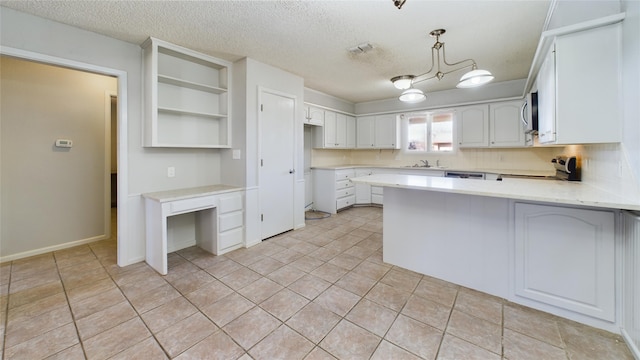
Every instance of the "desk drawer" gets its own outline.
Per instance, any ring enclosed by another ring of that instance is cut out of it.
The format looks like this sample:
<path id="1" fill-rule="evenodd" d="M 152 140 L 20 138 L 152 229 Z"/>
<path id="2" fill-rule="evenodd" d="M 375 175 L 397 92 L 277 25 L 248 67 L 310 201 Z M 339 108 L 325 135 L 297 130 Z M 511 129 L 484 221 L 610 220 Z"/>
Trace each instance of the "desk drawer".
<path id="1" fill-rule="evenodd" d="M 374 194 L 379 195 L 383 195 L 383 191 L 384 187 L 376 186 L 371 186 L 371 193 Z"/>
<path id="2" fill-rule="evenodd" d="M 353 195 L 355 194 L 355 189 L 354 187 L 350 187 L 348 188 L 338 189 L 336 192 L 336 198 L 340 198 Z"/>
<path id="3" fill-rule="evenodd" d="M 218 247 L 221 251 L 227 248 L 238 245 L 242 244 L 243 240 L 243 227 L 221 233 L 218 239 Z"/>
<path id="4" fill-rule="evenodd" d="M 238 227 L 242 227 L 243 223 L 243 212 L 241 211 L 231 213 L 223 214 L 219 215 L 219 231 L 224 232 Z"/>
<path id="5" fill-rule="evenodd" d="M 171 213 L 177 213 L 189 211 L 194 211 L 199 209 L 203 209 L 215 207 L 217 206 L 216 196 L 205 196 L 207 197 L 202 197 L 180 200 L 171 202 Z"/>
<path id="6" fill-rule="evenodd" d="M 220 195 L 219 200 L 219 205 L 218 210 L 220 214 L 228 213 L 229 212 L 241 210 L 243 209 L 242 194 L 236 193 L 230 194 Z"/>

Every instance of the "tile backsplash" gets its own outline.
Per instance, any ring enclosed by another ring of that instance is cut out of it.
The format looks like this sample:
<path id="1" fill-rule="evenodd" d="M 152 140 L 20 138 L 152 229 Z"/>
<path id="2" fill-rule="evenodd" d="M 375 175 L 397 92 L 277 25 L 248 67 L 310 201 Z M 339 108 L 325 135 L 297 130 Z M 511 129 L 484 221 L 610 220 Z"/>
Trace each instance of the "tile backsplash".
<path id="1" fill-rule="evenodd" d="M 620 189 L 624 193 L 631 197 L 640 198 L 640 184 L 633 174 L 623 146 L 620 144 L 593 144 L 576 147 L 576 151 L 581 158 L 582 168 L 582 181 L 602 189 Z"/>
<path id="2" fill-rule="evenodd" d="M 634 176 L 624 151 L 624 147 L 620 144 L 593 144 L 589 145 L 572 145 L 560 147 L 507 148 L 499 149 L 495 148 L 487 149 L 459 149 L 456 153 L 428 155 L 407 154 L 401 150 L 334 150 L 312 149 L 311 166 L 360 165 L 396 166 L 409 166 L 420 163 L 420 160 L 427 160 L 430 164 L 465 170 L 524 170 L 546 172 L 553 174 L 555 170 L 550 160 L 557 155 L 564 154 L 578 157 L 581 163 L 582 177 L 582 182 L 605 190 L 610 189 L 622 189 L 623 193 L 640 198 L 640 183 Z"/>
<path id="3" fill-rule="evenodd" d="M 330 150 L 314 149 L 312 153 L 312 166 L 351 165 L 361 164 L 385 166 L 409 166 L 420 163 L 421 160 L 426 160 L 433 165 L 439 164 L 444 167 L 469 170 L 496 169 L 510 169 L 554 172 L 554 169 L 550 161 L 555 156 L 563 153 L 563 147 L 546 147 L 544 148 L 504 149 L 463 149 L 453 153 L 449 153 L 422 155 L 409 154 L 400 150 Z"/>

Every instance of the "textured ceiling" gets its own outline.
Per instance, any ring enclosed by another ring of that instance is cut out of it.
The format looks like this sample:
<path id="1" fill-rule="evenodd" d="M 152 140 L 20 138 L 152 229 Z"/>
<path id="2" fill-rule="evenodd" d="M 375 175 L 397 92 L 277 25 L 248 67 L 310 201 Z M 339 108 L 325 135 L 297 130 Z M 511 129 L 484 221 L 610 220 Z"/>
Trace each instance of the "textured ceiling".
<path id="1" fill-rule="evenodd" d="M 395 8 L 391 0 L 363 1 L 35 1 L 28 0 L 9 1 L 1 0 L 0 5 L 81 28 L 139 45 L 151 36 L 208 54 L 233 61 L 246 56 L 301 76 L 305 79 L 305 86 L 353 102 L 359 102 L 396 97 L 399 93 L 388 80 L 392 77 L 403 74 L 420 74 L 429 69 L 431 59 L 430 48 L 434 41 L 428 34 L 432 29 L 445 28 L 448 32 L 440 38 L 446 45 L 447 59 L 451 62 L 473 58 L 481 68 L 491 71 L 498 81 L 526 78 L 549 7 L 549 0 L 520 1 L 516 0 L 435 1 L 408 0 L 400 11 Z M 447 75 L 442 81 L 431 80 L 415 86 L 427 91 L 452 89 L 463 71 Z M 350 54 L 347 49 L 365 42 L 371 43 L 374 49 L 364 54 Z"/>

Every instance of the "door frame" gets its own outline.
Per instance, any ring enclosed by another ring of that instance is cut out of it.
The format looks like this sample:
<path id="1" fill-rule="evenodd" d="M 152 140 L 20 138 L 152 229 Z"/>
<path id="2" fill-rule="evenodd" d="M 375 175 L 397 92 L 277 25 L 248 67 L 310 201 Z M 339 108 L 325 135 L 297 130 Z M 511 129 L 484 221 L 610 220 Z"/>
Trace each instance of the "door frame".
<path id="1" fill-rule="evenodd" d="M 261 191 L 263 191 L 262 184 L 262 172 L 260 164 L 260 160 L 262 157 L 262 133 L 263 129 L 262 125 L 263 121 L 263 116 L 260 107 L 263 101 L 263 94 L 268 93 L 274 95 L 279 96 L 293 100 L 294 105 L 293 114 L 294 112 L 293 125 L 293 146 L 292 150 L 294 175 L 292 180 L 293 194 L 293 202 L 291 205 L 294 211 L 292 217 L 293 229 L 296 225 L 295 220 L 295 206 L 298 195 L 296 189 L 296 182 L 298 171 L 296 167 L 298 159 L 298 155 L 296 151 L 298 140 L 296 134 L 296 115 L 298 112 L 297 105 L 298 107 L 297 97 L 294 95 L 262 86 L 258 86 L 257 105 L 256 109 L 258 114 L 257 119 L 257 152 L 256 165 L 258 169 L 257 173 L 258 203 L 259 212 L 262 213 L 262 197 Z M 259 227 L 260 241 L 264 240 L 262 237 L 262 221 L 258 221 Z"/>
<path id="2" fill-rule="evenodd" d="M 107 238 L 111 238 L 111 180 L 111 147 L 112 137 L 118 134 L 111 134 L 112 112 L 112 108 L 111 104 L 113 99 L 115 98 L 116 104 L 116 111 L 118 98 L 117 93 L 106 89 L 105 94 L 105 171 L 104 186 L 105 192 L 104 196 L 105 206 L 105 222 L 104 231 Z"/>
<path id="3" fill-rule="evenodd" d="M 127 207 L 128 185 L 128 121 L 127 114 L 128 110 L 127 73 L 126 71 L 90 64 L 43 54 L 5 46 L 0 46 L 0 54 L 25 60 L 63 67 L 71 69 L 115 77 L 118 81 L 117 89 L 118 103 L 117 115 L 118 123 L 118 161 L 119 171 L 117 179 L 118 192 L 117 231 L 117 262 L 119 266 L 126 266 L 125 259 L 129 258 L 126 253 L 124 244 L 128 242 L 128 211 Z"/>

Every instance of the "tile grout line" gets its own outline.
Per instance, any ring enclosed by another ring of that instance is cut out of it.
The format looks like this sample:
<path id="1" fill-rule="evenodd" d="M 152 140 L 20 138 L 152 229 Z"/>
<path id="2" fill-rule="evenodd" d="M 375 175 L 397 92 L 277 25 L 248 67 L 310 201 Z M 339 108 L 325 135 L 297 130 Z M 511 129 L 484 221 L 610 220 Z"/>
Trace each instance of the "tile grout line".
<path id="1" fill-rule="evenodd" d="M 109 276 L 111 280 L 118 289 L 123 296 L 136 314 L 136 316 L 149 332 L 151 335 L 150 337 L 154 339 L 160 348 L 169 360 L 171 357 L 158 340 L 155 335 L 151 330 L 143 319 L 141 315 L 138 310 L 131 302 L 128 296 L 124 292 L 120 286 L 113 277 L 111 273 L 107 270 L 103 263 L 100 261 L 101 264 Z M 144 339 L 128 348 L 118 352 L 110 356 L 111 358 L 141 343 L 147 339 L 147 338 Z M 108 330 L 115 328 L 123 323 L 116 325 Z M 168 283 L 164 278 L 162 279 Z M 130 321 L 131 319 L 124 321 Z M 97 336 L 97 334 L 93 336 Z"/>
<path id="2" fill-rule="evenodd" d="M 60 273 L 60 266 L 59 268 L 57 257 L 55 256 L 55 252 L 52 252 L 52 256 L 53 256 L 56 267 L 56 271 L 57 271 L 65 298 L 68 310 L 69 310 L 74 327 L 76 331 L 76 335 L 84 356 L 86 360 L 88 357 L 81 337 L 78 329 L 75 315 L 72 311 L 65 284 L 62 277 Z M 60 351 L 51 355 L 55 355 L 72 347 L 73 345 Z M 92 255 L 93 253 L 92 249 L 91 251 Z"/>
<path id="3" fill-rule="evenodd" d="M 450 309 L 448 318 L 446 323 L 444 327 L 442 337 L 437 349 L 434 359 L 438 359 L 437 358 L 442 348 L 442 344 L 444 341 L 445 335 L 447 334 L 447 330 L 452 317 L 455 306 L 458 300 L 459 293 L 460 291 L 460 287 L 456 287 L 456 294 L 453 302 Z"/>
<path id="4" fill-rule="evenodd" d="M 9 308 L 11 293 L 11 281 L 13 269 L 13 261 L 11 261 L 9 266 L 9 277 L 7 287 L 7 296 L 6 300 L 5 309 L 4 330 L 2 338 L 2 358 L 5 359 L 6 347 L 5 349 L 7 333 L 8 326 Z"/>
<path id="5" fill-rule="evenodd" d="M 165 279 L 166 282 L 171 286 L 187 301 L 200 313 L 219 329 L 211 334 L 185 349 L 181 353 L 176 355 L 177 357 L 191 349 L 199 344 L 203 341 L 210 336 L 215 334 L 219 331 L 226 335 L 248 355 L 248 350 L 244 350 L 244 348 L 229 334 L 221 327 L 216 324 L 215 321 L 208 316 L 195 304 L 184 294 L 179 290 L 170 282 Z M 214 302 L 214 303 L 219 301 L 235 293 L 244 298 L 248 301 L 253 302 L 245 297 L 241 294 L 227 285 L 218 278 L 213 275 L 208 273 L 205 269 L 197 265 L 190 260 L 181 255 L 179 252 L 176 252 L 178 256 L 179 256 L 197 268 L 206 272 L 210 276 L 216 280 L 220 282 L 231 289 L 234 293 L 229 294 Z M 239 317 L 245 314 L 251 310 L 259 305 L 254 303 L 254 307 L 251 308 L 237 316 Z M 171 358 L 167 352 L 168 359 L 172 359 Z M 162 347 L 162 346 L 158 340 L 158 344 Z M 233 260 L 229 258 L 229 261 L 233 261 Z M 155 339 L 155 334 L 152 333 Z M 185 319 L 179 320 L 181 321 Z M 224 255 L 219 256 L 225 256 Z"/>
<path id="6" fill-rule="evenodd" d="M 501 323 L 501 336 L 500 340 L 501 346 L 501 353 L 500 355 L 503 359 L 505 355 L 504 343 L 505 315 L 505 309 L 504 304 L 503 302 L 501 309 L 502 320 Z"/>

